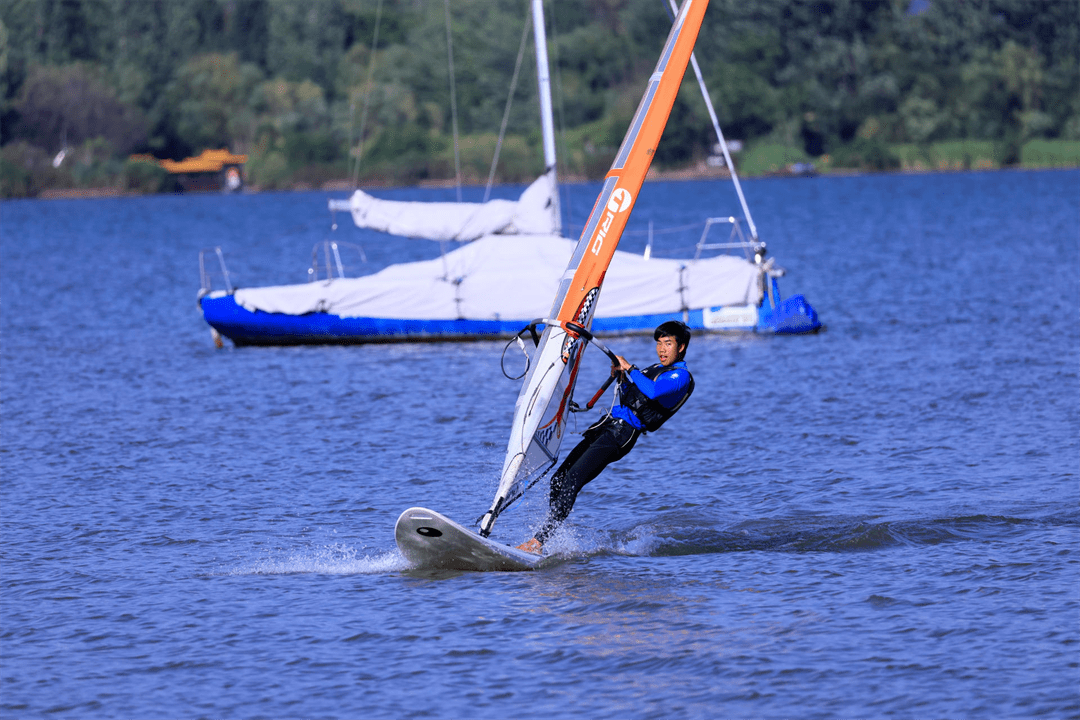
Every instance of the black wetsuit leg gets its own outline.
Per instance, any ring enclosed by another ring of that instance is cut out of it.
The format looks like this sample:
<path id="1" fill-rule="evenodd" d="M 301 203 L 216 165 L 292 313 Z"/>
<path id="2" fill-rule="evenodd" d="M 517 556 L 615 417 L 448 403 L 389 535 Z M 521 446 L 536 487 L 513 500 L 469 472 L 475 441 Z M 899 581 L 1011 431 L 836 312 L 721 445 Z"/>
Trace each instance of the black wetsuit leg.
<path id="1" fill-rule="evenodd" d="M 600 474 L 607 465 L 623 458 L 634 446 L 641 432 L 624 422 L 615 420 L 608 416 L 583 433 L 583 439 L 570 453 L 555 473 L 551 482 L 549 515 L 535 538 L 544 543 L 569 514 L 581 489 L 589 482 Z"/>

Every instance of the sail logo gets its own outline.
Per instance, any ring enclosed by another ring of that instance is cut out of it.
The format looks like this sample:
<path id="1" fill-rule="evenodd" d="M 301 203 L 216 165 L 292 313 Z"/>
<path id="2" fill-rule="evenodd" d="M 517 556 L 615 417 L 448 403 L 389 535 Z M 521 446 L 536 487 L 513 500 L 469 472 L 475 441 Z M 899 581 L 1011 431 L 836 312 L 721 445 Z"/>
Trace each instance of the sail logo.
<path id="1" fill-rule="evenodd" d="M 598 255 L 617 213 L 625 212 L 633 200 L 632 194 L 624 188 L 616 188 L 613 192 L 606 205 L 605 214 L 598 229 L 596 237 L 590 249 L 594 255 Z"/>
<path id="2" fill-rule="evenodd" d="M 607 204 L 607 209 L 613 213 L 624 212 L 630 204 L 632 199 L 631 193 L 627 190 L 623 188 L 616 188 L 613 193 Z"/>

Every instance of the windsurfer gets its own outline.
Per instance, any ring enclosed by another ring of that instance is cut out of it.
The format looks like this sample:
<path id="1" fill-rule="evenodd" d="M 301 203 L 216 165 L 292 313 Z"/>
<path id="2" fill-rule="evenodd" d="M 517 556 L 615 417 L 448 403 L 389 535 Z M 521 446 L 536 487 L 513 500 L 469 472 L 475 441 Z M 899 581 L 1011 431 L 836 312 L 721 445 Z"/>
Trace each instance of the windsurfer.
<path id="1" fill-rule="evenodd" d="M 612 373 L 620 375 L 618 400 L 609 413 L 583 433 L 583 439 L 569 454 L 551 480 L 549 514 L 535 537 L 517 547 L 522 550 L 539 554 L 544 544 L 568 516 L 581 489 L 602 472 L 604 468 L 628 454 L 642 433 L 655 431 L 680 408 L 693 391 L 694 381 L 684 361 L 685 353 L 691 337 L 690 329 L 680 321 L 667 321 L 655 329 L 654 336 L 659 362 L 641 371 L 621 356 L 616 356 L 619 364 L 612 366 Z"/>

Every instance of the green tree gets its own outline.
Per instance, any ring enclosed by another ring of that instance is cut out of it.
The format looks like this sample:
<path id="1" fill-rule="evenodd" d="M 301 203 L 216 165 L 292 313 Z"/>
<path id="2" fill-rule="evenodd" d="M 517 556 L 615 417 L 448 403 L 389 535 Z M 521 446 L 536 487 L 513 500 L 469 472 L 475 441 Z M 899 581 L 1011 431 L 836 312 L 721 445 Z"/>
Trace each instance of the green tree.
<path id="1" fill-rule="evenodd" d="M 140 138 L 123 125 L 141 112 L 148 132 L 144 145 L 175 159 L 213 144 L 277 153 L 263 164 L 274 183 L 285 183 L 300 162 L 320 163 L 336 154 L 366 116 L 365 146 L 382 159 L 399 150 L 409 160 L 408 178 L 441 173 L 449 165 L 446 156 L 420 161 L 421 154 L 447 152 L 451 118 L 444 3 L 423 0 L 170 0 L 0 0 L 0 146 L 18 139 L 40 143 L 50 158 L 56 151 L 56 117 L 82 138 L 78 109 L 42 99 L 43 82 L 82 67 L 94 77 L 81 84 L 120 124 L 100 137 Z M 1002 157 L 1016 157 L 1027 138 L 1080 138 L 1080 0 L 712 0 L 696 49 L 724 130 L 731 137 L 797 147 L 814 155 L 852 145 L 844 162 L 890 165 L 883 143 L 932 143 L 956 138 L 997 142 Z M 672 21 L 661 0 L 546 0 L 546 12 L 557 121 L 579 145 L 563 156 L 598 170 L 623 134 Z M 475 139 L 498 131 L 529 7 L 525 0 L 454 0 L 450 6 L 459 130 Z M 658 161 L 680 163 L 699 156 L 712 141 L 701 100 L 684 87 L 669 123 Z M 538 156 L 536 78 L 530 37 L 507 128 L 519 157 Z M 373 79 L 367 84 L 377 14 L 380 28 Z M 477 141 L 468 160 L 477 167 L 486 144 Z"/>
<path id="2" fill-rule="evenodd" d="M 775 30 L 733 35 L 725 53 L 719 58 L 706 56 L 701 58 L 709 63 L 705 68 L 711 96 L 722 126 L 732 138 L 743 138 L 767 136 L 775 129 L 783 125 L 787 115 L 780 90 L 770 82 L 780 56 L 779 37 Z"/>
<path id="3" fill-rule="evenodd" d="M 167 91 L 176 135 L 193 151 L 205 148 L 227 146 L 239 152 L 247 151 L 253 141 L 256 128 L 252 104 L 254 92 L 262 80 L 262 74 L 254 64 L 240 62 L 237 53 L 220 54 L 211 53 L 194 57 L 179 68 Z"/>
<path id="4" fill-rule="evenodd" d="M 96 138 L 104 138 L 119 154 L 126 154 L 143 143 L 146 137 L 145 119 L 138 109 L 119 100 L 114 89 L 109 86 L 98 69 L 82 63 L 68 65 L 32 67 L 15 103 L 20 120 L 16 134 L 45 149 L 57 151 L 66 146 L 74 146 Z"/>
<path id="5" fill-rule="evenodd" d="M 238 0 L 234 3 L 223 3 L 218 0 L 109 0 L 112 7 L 112 29 L 114 50 L 109 63 L 111 76 L 121 98 L 142 108 L 148 117 L 151 130 L 150 144 L 156 152 L 178 159 L 191 152 L 193 147 L 177 135 L 178 103 L 191 97 L 180 97 L 169 91 L 176 75 L 189 60 L 201 54 L 224 52 L 227 45 L 225 38 L 225 21 L 228 7 L 246 7 L 251 0 Z"/>
<path id="6" fill-rule="evenodd" d="M 295 167 L 305 164 L 333 162 L 344 158 L 344 145 L 336 141 L 330 131 L 329 112 L 322 88 L 311 81 L 293 82 L 278 78 L 263 82 L 254 91 L 250 105 L 255 115 L 258 139 L 252 150 L 261 153 L 272 151 L 281 152 L 288 165 Z"/>
<path id="7" fill-rule="evenodd" d="M 332 94 L 337 65 L 345 51 L 345 17 L 340 3 L 333 0 L 309 0 L 303 3 L 292 0 L 269 0 L 268 9 L 265 71 L 269 75 L 297 82 L 309 80 L 323 87 L 325 92 Z"/>

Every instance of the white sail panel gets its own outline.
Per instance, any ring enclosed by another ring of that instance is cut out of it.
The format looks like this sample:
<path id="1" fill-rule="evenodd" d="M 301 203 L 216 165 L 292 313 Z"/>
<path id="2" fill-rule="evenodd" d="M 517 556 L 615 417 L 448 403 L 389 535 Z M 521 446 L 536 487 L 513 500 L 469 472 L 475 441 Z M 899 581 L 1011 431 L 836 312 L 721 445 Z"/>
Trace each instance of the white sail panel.
<path id="1" fill-rule="evenodd" d="M 557 235 L 560 227 L 555 169 L 551 169 L 532 183 L 516 201 L 497 199 L 485 203 L 423 202 L 397 201 L 380 199 L 357 189 L 348 201 L 329 200 L 330 210 L 349 210 L 357 227 L 376 230 L 405 237 L 443 241 L 471 241 L 487 235 L 544 234 Z"/>
<path id="2" fill-rule="evenodd" d="M 520 394 L 516 404 L 513 424 L 507 454 L 504 460 L 503 476 L 515 479 L 507 487 L 504 494 L 509 502 L 519 496 L 533 480 L 538 479 L 557 459 L 565 424 L 565 416 L 569 411 L 565 403 L 554 403 L 546 401 L 553 396 L 568 398 L 568 376 L 564 371 L 565 363 L 560 347 L 567 333 L 557 326 L 550 326 L 545 330 L 524 384 L 532 391 Z"/>

